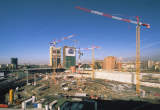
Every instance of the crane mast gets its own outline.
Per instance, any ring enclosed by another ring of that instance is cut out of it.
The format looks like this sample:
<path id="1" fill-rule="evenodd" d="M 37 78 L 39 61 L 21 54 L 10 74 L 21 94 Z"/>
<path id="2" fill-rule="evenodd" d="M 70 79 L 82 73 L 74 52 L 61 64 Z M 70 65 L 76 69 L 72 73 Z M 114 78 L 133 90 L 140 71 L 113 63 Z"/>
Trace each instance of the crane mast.
<path id="1" fill-rule="evenodd" d="M 95 54 L 94 49 L 96 48 L 92 48 L 92 80 L 94 80 L 95 72 L 94 68 L 95 62 Z"/>
<path id="2" fill-rule="evenodd" d="M 139 94 L 140 94 L 140 25 L 137 25 L 136 28 L 136 93 Z"/>
<path id="3" fill-rule="evenodd" d="M 112 15 L 101 12 L 95 10 L 91 10 L 86 8 L 84 8 L 77 6 L 78 7 L 74 7 L 76 8 L 83 11 L 98 15 L 110 18 L 117 20 L 118 20 L 130 23 L 135 24 L 137 25 L 136 30 L 136 92 L 139 96 L 140 94 L 140 26 L 145 26 L 146 28 L 150 28 L 150 24 L 146 24 L 139 21 L 139 17 L 135 17 L 137 18 L 137 21 L 135 21 L 127 19 L 121 18 L 122 17 L 112 16 Z M 92 67 L 93 69 L 93 66 Z"/>

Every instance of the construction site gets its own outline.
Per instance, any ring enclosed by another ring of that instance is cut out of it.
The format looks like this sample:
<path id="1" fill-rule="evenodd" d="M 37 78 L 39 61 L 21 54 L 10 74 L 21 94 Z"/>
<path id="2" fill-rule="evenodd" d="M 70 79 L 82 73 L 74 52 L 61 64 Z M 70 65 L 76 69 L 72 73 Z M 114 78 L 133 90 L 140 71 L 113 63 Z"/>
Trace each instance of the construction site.
<path id="1" fill-rule="evenodd" d="M 19 110 L 119 110 L 160 110 L 160 72 L 151 72 L 145 71 L 146 68 L 144 67 L 145 63 L 142 62 L 140 54 L 140 28 L 147 29 L 145 28 L 151 29 L 150 24 L 142 23 L 137 15 L 135 21 L 104 13 L 96 10 L 92 10 L 78 6 L 77 5 L 74 9 L 83 13 L 98 15 L 105 17 L 109 19 L 117 20 L 117 22 L 124 22 L 135 25 L 136 51 L 135 55 L 136 55 L 134 62 L 123 62 L 121 58 L 118 58 L 114 56 L 108 56 L 103 59 L 105 60 L 96 60 L 95 57 L 98 53 L 96 53 L 97 50 L 103 48 L 101 45 L 97 46 L 94 45 L 90 47 L 83 47 L 83 45 L 79 47 L 76 45 L 78 41 L 76 39 L 77 35 L 73 34 L 59 39 L 57 40 L 53 38 L 50 43 L 48 42 L 49 47 L 48 51 L 49 55 L 49 65 L 45 68 L 26 68 L 13 71 L 12 70 L 8 76 L 8 79 L 0 79 L 0 94 L 2 94 L 0 97 L 0 110 L 8 110 L 12 109 Z M 91 61 L 88 63 L 81 62 L 86 51 L 90 52 L 90 57 Z M 148 68 L 152 69 L 153 65 L 151 61 L 147 62 L 147 70 Z M 75 45 L 64 45 L 63 42 L 71 41 Z M 155 70 L 158 68 L 159 64 L 155 63 Z M 17 59 L 12 59 L 16 62 Z M 59 46 L 60 43 L 63 46 Z M 143 68 L 144 72 L 141 72 Z M 24 77 L 20 77 L 21 74 Z"/>
<path id="2" fill-rule="evenodd" d="M 88 109 L 97 110 L 103 110 L 108 108 L 112 108 L 114 110 L 121 108 L 119 109 L 129 110 L 127 109 L 145 110 L 149 108 L 154 109 L 154 107 L 159 107 L 159 104 L 160 90 L 159 86 L 155 87 L 154 86 L 155 83 L 149 83 L 153 85 L 147 85 L 150 81 L 146 80 L 146 75 L 142 79 L 147 82 L 146 85 L 145 85 L 141 85 L 140 94 L 136 94 L 136 85 L 131 83 L 125 83 L 121 81 L 111 80 L 105 79 L 103 75 L 101 78 L 96 78 L 96 75 L 94 80 L 91 78 L 91 74 L 83 73 L 60 72 L 56 73 L 53 81 L 53 76 L 51 73 L 42 75 L 40 80 L 29 81 L 27 85 L 21 86 L 20 86 L 14 90 L 10 90 L 10 93 L 6 94 L 6 98 L 9 103 L 9 108 L 18 109 L 45 109 L 50 110 L 55 109 L 65 110 L 65 108 L 72 109 L 84 110 Z M 95 73 L 98 74 L 108 74 L 106 73 Z M 115 102 L 118 106 L 113 106 Z M 160 82 L 156 82 L 157 85 Z M 128 73 L 122 73 L 125 74 L 130 74 Z M 114 74 L 118 74 L 116 73 L 111 73 Z M 38 77 L 40 76 L 35 76 Z M 146 82 L 141 82 L 144 83 Z M 128 106 L 125 105 L 127 104 Z"/>
<path id="3" fill-rule="evenodd" d="M 50 63 L 51 71 L 46 71 L 49 69 L 44 69 L 44 73 L 42 70 L 34 69 L 25 70 L 27 75 L 27 76 L 16 82 L 14 87 L 10 86 L 7 93 L 5 93 L 5 103 L 8 103 L 8 105 L 4 104 L 0 104 L 0 106 L 5 108 L 20 109 L 33 109 L 42 110 L 40 109 L 49 110 L 105 110 L 109 108 L 113 110 L 119 109 L 130 110 L 145 110 L 149 108 L 154 109 L 159 107 L 160 101 L 160 73 L 140 73 L 140 68 L 139 64 L 140 60 L 139 58 L 139 54 L 137 54 L 136 71 L 130 72 L 122 71 L 120 61 L 119 59 L 115 67 L 116 57 L 110 56 L 104 59 L 104 63 L 102 64 L 104 69 L 95 69 L 95 61 L 94 57 L 96 53 L 95 49 L 101 48 L 97 46 L 93 46 L 92 48 L 82 48 L 76 49 L 76 47 L 72 47 L 66 46 L 63 47 L 63 63 L 61 59 L 62 54 L 61 47 L 56 47 L 57 44 L 64 40 L 70 39 L 75 36 L 73 34 L 58 41 L 54 41 L 50 43 Z M 91 50 L 92 54 L 92 64 L 84 64 L 81 62 L 81 58 L 83 55 L 83 50 Z M 78 63 L 76 66 L 76 50 L 78 57 Z M 137 52 L 139 49 L 137 47 Z"/>

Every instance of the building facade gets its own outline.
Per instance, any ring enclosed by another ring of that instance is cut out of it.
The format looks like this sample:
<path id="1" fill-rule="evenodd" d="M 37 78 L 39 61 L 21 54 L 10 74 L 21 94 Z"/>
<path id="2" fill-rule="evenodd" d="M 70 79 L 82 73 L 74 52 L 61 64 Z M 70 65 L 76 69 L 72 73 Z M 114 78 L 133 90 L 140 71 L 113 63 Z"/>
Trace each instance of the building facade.
<path id="1" fill-rule="evenodd" d="M 148 60 L 148 69 L 149 69 L 153 68 L 154 64 L 154 61 L 150 60 Z"/>
<path id="2" fill-rule="evenodd" d="M 144 60 L 142 60 L 140 64 L 141 70 L 147 70 L 148 68 L 148 61 Z"/>
<path id="3" fill-rule="evenodd" d="M 122 71 L 122 62 L 121 61 L 117 61 L 116 64 L 116 70 L 118 71 Z"/>
<path id="4" fill-rule="evenodd" d="M 11 62 L 12 68 L 17 69 L 18 67 L 18 58 L 11 58 Z"/>
<path id="5" fill-rule="evenodd" d="M 112 56 L 109 56 L 105 58 L 104 59 L 103 69 L 107 71 L 111 71 L 110 72 L 114 70 L 116 66 L 116 57 Z"/>
<path id="6" fill-rule="evenodd" d="M 65 69 L 69 69 L 71 66 L 75 66 L 76 64 L 76 52 L 74 47 L 72 47 L 64 46 L 63 51 L 63 66 Z"/>
<path id="7" fill-rule="evenodd" d="M 50 46 L 50 66 L 56 68 L 57 68 L 61 67 L 61 48 L 53 47 L 55 46 Z"/>

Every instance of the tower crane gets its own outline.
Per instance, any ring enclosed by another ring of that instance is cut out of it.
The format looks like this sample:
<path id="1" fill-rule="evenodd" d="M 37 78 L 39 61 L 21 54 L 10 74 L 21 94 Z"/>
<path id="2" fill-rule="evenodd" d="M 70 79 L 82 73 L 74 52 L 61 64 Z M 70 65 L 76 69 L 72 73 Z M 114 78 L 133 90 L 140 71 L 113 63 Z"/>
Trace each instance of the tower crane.
<path id="1" fill-rule="evenodd" d="M 66 37 L 63 37 L 63 38 L 59 40 L 55 40 L 51 42 L 50 41 L 50 46 L 56 47 L 57 44 L 63 41 L 71 38 L 75 36 L 73 34 Z M 52 77 L 54 81 L 55 85 L 56 83 L 55 76 L 57 65 L 57 55 L 55 55 L 54 54 L 54 59 L 55 59 L 53 68 L 53 72 Z M 57 50 L 56 49 L 56 54 L 57 54 Z M 53 57 L 52 54 L 51 57 Z M 51 58 L 51 60 L 52 60 L 52 59 Z"/>
<path id="2" fill-rule="evenodd" d="M 139 96 L 140 92 L 140 27 L 143 26 L 147 28 L 150 28 L 150 24 L 146 24 L 139 21 L 139 17 L 138 16 L 136 17 L 137 21 L 135 21 L 127 19 L 121 18 L 122 17 L 112 16 L 112 15 L 101 12 L 95 10 L 91 10 L 86 8 L 81 8 L 83 7 L 76 6 L 75 8 L 83 11 L 98 15 L 110 18 L 117 20 L 118 20 L 134 24 L 138 25 L 136 27 L 136 92 Z"/>
<path id="3" fill-rule="evenodd" d="M 80 48 L 78 54 L 79 52 L 79 62 L 80 60 L 80 56 L 82 56 L 84 54 L 80 51 L 83 50 L 92 50 L 92 75 L 91 73 L 92 80 L 94 80 L 94 76 L 95 70 L 94 71 L 95 59 L 95 51 L 94 53 L 95 49 L 100 48 L 99 46 L 93 46 L 90 48 Z"/>
<path id="4" fill-rule="evenodd" d="M 81 56 L 83 56 L 83 52 L 80 51 L 84 49 L 80 48 L 76 48 L 76 51 L 78 51 L 78 73 L 80 69 L 81 60 Z"/>
<path id="5" fill-rule="evenodd" d="M 53 40 L 51 43 L 50 41 L 50 45 L 55 47 L 57 44 L 63 41 L 71 38 L 75 36 L 74 35 L 73 33 L 72 35 L 70 35 L 66 37 L 64 37 L 58 40 Z"/>

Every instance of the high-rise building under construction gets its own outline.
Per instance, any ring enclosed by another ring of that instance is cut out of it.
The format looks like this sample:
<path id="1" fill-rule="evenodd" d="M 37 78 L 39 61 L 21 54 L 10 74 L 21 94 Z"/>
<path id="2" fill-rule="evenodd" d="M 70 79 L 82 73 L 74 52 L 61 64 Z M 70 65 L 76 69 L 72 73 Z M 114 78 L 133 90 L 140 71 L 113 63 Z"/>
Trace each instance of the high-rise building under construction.
<path id="1" fill-rule="evenodd" d="M 50 66 L 51 66 L 55 68 L 57 68 L 61 66 L 61 50 L 60 46 L 59 48 L 52 46 L 50 46 Z"/>
<path id="2" fill-rule="evenodd" d="M 116 63 L 116 57 L 112 56 L 109 56 L 105 58 L 104 61 L 103 69 L 105 69 L 107 71 L 113 71 L 115 69 Z"/>
<path id="3" fill-rule="evenodd" d="M 76 64 L 76 52 L 74 47 L 72 47 L 64 46 L 63 51 L 63 67 L 67 69 L 68 69 L 72 66 L 75 66 Z"/>

